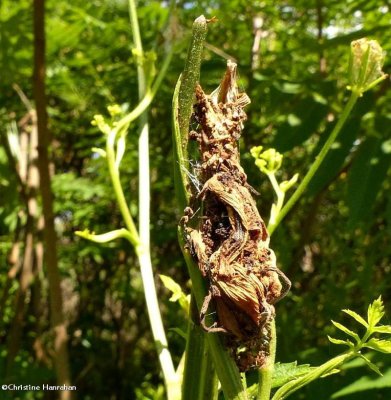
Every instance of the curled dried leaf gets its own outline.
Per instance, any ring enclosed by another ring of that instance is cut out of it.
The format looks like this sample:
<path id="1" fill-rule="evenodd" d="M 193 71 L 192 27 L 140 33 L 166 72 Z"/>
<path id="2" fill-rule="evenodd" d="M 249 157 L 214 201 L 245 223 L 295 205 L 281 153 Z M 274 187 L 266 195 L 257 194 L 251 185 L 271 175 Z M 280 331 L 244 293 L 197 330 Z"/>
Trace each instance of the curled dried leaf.
<path id="1" fill-rule="evenodd" d="M 236 80 L 236 64 L 228 61 L 227 70 L 218 88 L 210 95 L 206 95 L 199 84 L 196 89 L 196 102 L 194 109 L 193 118 L 199 125 L 198 131 L 189 133 L 190 139 L 198 140 L 200 153 L 202 191 L 191 198 L 194 205 L 201 201 L 202 214 L 198 219 L 193 217 L 190 223 L 187 211 L 182 219 L 186 226 L 187 241 L 202 273 L 209 283 L 209 290 L 201 310 L 201 324 L 209 332 L 225 332 L 227 345 L 241 371 L 262 365 L 268 357 L 270 333 L 269 323 L 274 316 L 274 304 L 288 292 L 291 283 L 277 267 L 275 254 L 269 247 L 269 236 L 265 225 L 256 207 L 246 175 L 241 167 L 237 142 L 240 137 L 246 117 L 244 108 L 250 101 L 247 95 L 239 92 Z M 210 308 L 215 308 L 217 319 L 211 327 L 206 325 L 205 318 Z"/>

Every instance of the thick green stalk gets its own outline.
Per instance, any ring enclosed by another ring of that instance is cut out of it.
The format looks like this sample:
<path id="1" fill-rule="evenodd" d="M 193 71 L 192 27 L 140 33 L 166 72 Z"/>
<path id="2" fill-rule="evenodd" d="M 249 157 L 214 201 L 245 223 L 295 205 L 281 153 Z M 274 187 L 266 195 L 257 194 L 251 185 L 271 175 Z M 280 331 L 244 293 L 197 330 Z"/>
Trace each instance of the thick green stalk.
<path id="1" fill-rule="evenodd" d="M 343 111 L 339 120 L 316 158 L 314 162 L 296 190 L 277 216 L 275 222 L 268 227 L 269 233 L 271 235 L 279 224 L 296 203 L 299 199 L 305 190 L 321 164 L 325 158 L 332 145 L 335 141 L 352 110 L 360 94 L 356 91 L 352 91 L 351 95 Z"/>
<path id="2" fill-rule="evenodd" d="M 189 204 L 190 198 L 190 194 L 188 190 L 188 178 L 186 172 L 188 170 L 189 164 L 188 159 L 185 158 L 182 146 L 182 137 L 178 121 L 178 113 L 179 109 L 178 98 L 180 86 L 181 86 L 182 76 L 180 76 L 176 85 L 174 92 L 172 106 L 173 111 L 172 114 L 172 122 L 174 153 L 174 182 L 177 201 L 179 209 L 184 210 Z"/>
<path id="3" fill-rule="evenodd" d="M 182 391 L 182 399 L 191 400 L 205 400 L 203 399 L 213 400 L 217 399 L 218 392 L 217 388 L 218 382 L 215 378 L 214 368 L 210 353 L 207 348 L 205 333 L 198 324 L 194 323 L 193 320 L 197 320 L 199 312 L 193 295 L 191 302 L 191 316 L 188 327 L 185 360 L 185 372 L 183 376 Z M 198 368 L 193 368 L 193 366 L 198 366 Z"/>
<path id="4" fill-rule="evenodd" d="M 269 355 L 266 362 L 259 370 L 258 393 L 257 400 L 269 400 L 272 386 L 272 380 L 274 369 L 276 350 L 277 341 L 276 334 L 275 319 L 273 319 L 270 324 L 270 336 L 269 351 Z"/>
<path id="5" fill-rule="evenodd" d="M 203 46 L 206 37 L 207 29 L 207 21 L 203 15 L 202 15 L 194 21 L 193 26 L 191 43 L 190 44 L 183 74 L 182 75 L 182 83 L 179 89 L 179 93 L 178 97 L 179 101 L 178 120 L 182 143 L 181 144 L 185 159 L 187 159 L 187 152 L 188 132 L 190 119 L 192 112 L 192 108 L 194 101 L 195 89 L 196 85 L 199 81 Z"/>
<path id="6" fill-rule="evenodd" d="M 150 251 L 150 178 L 149 155 L 149 133 L 148 116 L 145 110 L 140 116 L 140 130 L 138 151 L 139 155 L 139 234 L 140 244 L 136 249 L 139 261 L 142 280 L 147 305 L 148 313 L 153 335 L 158 352 L 161 366 L 166 386 L 168 400 L 179 399 L 179 389 L 178 380 L 170 353 L 160 312 L 154 280 Z M 134 0 L 129 0 L 129 12 L 134 42 L 138 59 L 137 65 L 139 99 L 142 100 L 145 96 L 147 90 L 145 73 L 143 63 L 143 50 L 136 8 Z"/>

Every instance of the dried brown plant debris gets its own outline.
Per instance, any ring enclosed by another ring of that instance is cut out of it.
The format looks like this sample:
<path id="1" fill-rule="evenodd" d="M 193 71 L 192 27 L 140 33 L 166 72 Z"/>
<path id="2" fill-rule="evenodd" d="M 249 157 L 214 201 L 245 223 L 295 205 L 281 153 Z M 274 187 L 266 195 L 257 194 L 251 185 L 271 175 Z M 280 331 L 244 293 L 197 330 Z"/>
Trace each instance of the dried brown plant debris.
<path id="1" fill-rule="evenodd" d="M 190 138 L 198 141 L 201 161 L 200 175 L 202 190 L 193 196 L 192 205 L 199 203 L 202 213 L 201 217 L 195 218 L 192 208 L 187 208 L 183 219 L 188 244 L 203 276 L 208 280 L 209 289 L 200 312 L 200 323 L 207 332 L 224 332 L 226 336 L 226 343 L 237 363 L 240 370 L 244 371 L 254 367 L 261 367 L 269 354 L 270 322 L 274 315 L 274 304 L 286 294 L 290 287 L 290 282 L 277 267 L 274 253 L 269 247 L 269 236 L 265 225 L 258 211 L 251 192 L 256 192 L 247 184 L 247 177 L 240 165 L 238 143 L 246 116 L 243 108 L 251 102 L 246 93 L 239 93 L 236 81 L 236 64 L 229 61 L 226 72 L 219 87 L 211 95 L 206 95 L 199 84 L 196 89 L 196 101 L 193 117 L 199 128 L 189 134 Z M 216 314 L 215 323 L 208 327 L 204 318 L 212 308 Z"/>

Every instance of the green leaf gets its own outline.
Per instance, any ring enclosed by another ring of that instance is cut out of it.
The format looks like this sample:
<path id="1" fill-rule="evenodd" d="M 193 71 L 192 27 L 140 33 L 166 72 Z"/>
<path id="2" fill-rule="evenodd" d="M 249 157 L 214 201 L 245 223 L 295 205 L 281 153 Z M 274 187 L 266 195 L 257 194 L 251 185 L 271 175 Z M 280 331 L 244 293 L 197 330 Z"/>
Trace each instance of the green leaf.
<path id="1" fill-rule="evenodd" d="M 189 299 L 182 290 L 181 286 L 175 282 L 172 278 L 161 274 L 159 275 L 165 287 L 173 293 L 170 299 L 168 299 L 172 302 L 174 302 L 178 301 L 181 307 L 186 313 L 188 316 L 189 308 Z"/>
<path id="2" fill-rule="evenodd" d="M 320 366 L 315 368 L 311 368 L 311 371 L 304 375 L 287 383 L 277 390 L 272 399 L 273 400 L 282 400 L 284 399 L 302 387 L 307 385 L 311 382 L 329 373 L 329 372 L 339 368 L 342 364 L 350 359 L 355 356 L 352 352 L 346 352 L 329 360 Z"/>
<path id="3" fill-rule="evenodd" d="M 391 388 L 391 369 L 388 369 L 386 373 L 382 376 L 374 379 L 371 377 L 365 376 L 361 378 L 356 381 L 333 394 L 331 398 L 334 399 L 361 392 L 366 391 L 383 389 L 387 388 Z M 366 398 L 373 398 L 368 394 Z"/>
<path id="4" fill-rule="evenodd" d="M 311 369 L 310 364 L 297 365 L 297 361 L 289 363 L 276 363 L 274 369 L 273 375 L 272 388 L 276 388 L 281 386 L 288 382 L 308 373 Z"/>
<path id="5" fill-rule="evenodd" d="M 359 354 L 359 357 L 363 359 L 368 367 L 377 374 L 381 376 L 382 376 L 382 374 L 377 366 L 368 359 L 368 358 L 361 354 Z"/>
<path id="6" fill-rule="evenodd" d="M 378 326 L 373 329 L 373 332 L 387 334 L 391 334 L 391 326 L 389 325 L 386 325 L 382 326 Z"/>
<path id="7" fill-rule="evenodd" d="M 352 347 L 352 343 L 351 342 L 347 340 L 347 341 L 334 338 L 330 336 L 327 336 L 329 341 L 334 344 L 341 345 L 345 345 L 349 347 Z"/>
<path id="8" fill-rule="evenodd" d="M 368 324 L 360 315 L 355 312 L 348 309 L 341 310 L 353 318 L 358 322 L 364 326 L 364 327 L 368 328 Z"/>
<path id="9" fill-rule="evenodd" d="M 365 347 L 384 353 L 390 354 L 391 352 L 391 340 L 384 340 L 373 338 L 367 342 L 362 346 Z"/>
<path id="10" fill-rule="evenodd" d="M 375 300 L 372 304 L 369 305 L 368 310 L 368 321 L 369 325 L 371 328 L 375 327 L 384 315 L 385 314 L 383 302 L 382 301 L 381 296 L 379 296 L 379 298 Z"/>
<path id="11" fill-rule="evenodd" d="M 358 334 L 350 330 L 343 325 L 339 323 L 332 320 L 331 321 L 336 328 L 342 331 L 348 335 L 352 337 L 358 342 L 360 341 L 360 338 Z"/>

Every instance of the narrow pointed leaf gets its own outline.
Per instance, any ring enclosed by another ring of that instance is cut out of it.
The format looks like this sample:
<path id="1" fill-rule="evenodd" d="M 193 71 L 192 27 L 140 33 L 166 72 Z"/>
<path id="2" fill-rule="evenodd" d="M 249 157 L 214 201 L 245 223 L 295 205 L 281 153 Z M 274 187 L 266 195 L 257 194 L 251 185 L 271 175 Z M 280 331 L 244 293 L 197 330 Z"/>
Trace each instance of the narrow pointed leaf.
<path id="1" fill-rule="evenodd" d="M 373 329 L 374 332 L 379 333 L 387 334 L 391 334 L 391 326 L 389 325 L 385 325 L 383 326 L 378 326 Z"/>
<path id="2" fill-rule="evenodd" d="M 332 320 L 333 321 L 331 321 L 336 328 L 342 331 L 348 335 L 352 337 L 358 342 L 360 341 L 360 338 L 358 334 L 350 330 L 343 325 L 339 323 Z"/>
<path id="3" fill-rule="evenodd" d="M 373 338 L 363 345 L 363 346 L 380 352 L 390 354 L 391 352 L 391 340 L 382 340 L 374 338 Z"/>
<path id="4" fill-rule="evenodd" d="M 351 347 L 351 343 L 350 345 L 349 342 L 344 340 L 337 339 L 330 336 L 327 336 L 329 341 L 334 344 L 341 345 L 345 345 L 349 347 Z"/>
<path id="5" fill-rule="evenodd" d="M 369 368 L 377 374 L 381 376 L 382 376 L 382 374 L 378 367 L 368 359 L 368 358 L 361 354 L 358 355 L 365 361 L 365 362 Z"/>
<path id="6" fill-rule="evenodd" d="M 367 328 L 368 326 L 368 324 L 360 315 L 353 311 L 348 309 L 343 309 L 345 310 L 341 310 L 353 318 L 358 322 L 363 325 L 363 326 Z"/>

